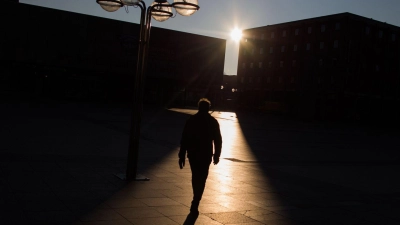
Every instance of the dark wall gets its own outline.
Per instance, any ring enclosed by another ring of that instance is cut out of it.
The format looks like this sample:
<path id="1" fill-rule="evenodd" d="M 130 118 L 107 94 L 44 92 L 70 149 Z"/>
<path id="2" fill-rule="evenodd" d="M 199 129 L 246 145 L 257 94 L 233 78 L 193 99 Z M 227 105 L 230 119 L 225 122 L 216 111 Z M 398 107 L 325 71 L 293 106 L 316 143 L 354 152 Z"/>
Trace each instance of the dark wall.
<path id="1" fill-rule="evenodd" d="M 2 30 L 0 37 L 1 87 L 2 99 L 8 99 L 16 96 L 31 97 L 35 99 L 46 98 L 82 100 L 121 101 L 130 101 L 136 67 L 139 25 L 125 22 L 17 3 L 5 2 L 7 9 L 1 16 L 0 22 Z M 176 91 L 185 87 L 189 84 L 197 84 L 202 80 L 208 80 L 213 84 L 222 78 L 224 64 L 225 40 L 152 27 L 151 31 L 150 48 L 146 83 L 155 94 L 154 96 L 170 96 L 165 100 L 157 101 L 160 105 L 170 101 Z M 146 99 L 151 102 L 151 98 L 146 97 L 152 93 L 145 93 Z"/>

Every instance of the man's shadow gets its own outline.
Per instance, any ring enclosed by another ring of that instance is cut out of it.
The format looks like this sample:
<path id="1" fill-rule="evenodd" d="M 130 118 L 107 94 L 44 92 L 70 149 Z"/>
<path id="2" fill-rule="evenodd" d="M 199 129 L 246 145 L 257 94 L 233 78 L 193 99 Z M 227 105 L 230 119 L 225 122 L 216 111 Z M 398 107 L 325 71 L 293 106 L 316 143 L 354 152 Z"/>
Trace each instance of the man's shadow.
<path id="1" fill-rule="evenodd" d="M 194 225 L 198 217 L 198 214 L 195 214 L 189 213 L 186 219 L 183 224 L 184 225 Z"/>

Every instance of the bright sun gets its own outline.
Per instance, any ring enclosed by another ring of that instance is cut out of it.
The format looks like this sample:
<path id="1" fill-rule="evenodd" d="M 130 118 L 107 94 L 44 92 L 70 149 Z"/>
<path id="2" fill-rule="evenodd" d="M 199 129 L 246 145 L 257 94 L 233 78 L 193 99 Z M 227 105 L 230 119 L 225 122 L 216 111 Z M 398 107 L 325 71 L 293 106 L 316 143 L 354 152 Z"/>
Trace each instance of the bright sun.
<path id="1" fill-rule="evenodd" d="M 237 42 L 241 39 L 242 35 L 242 31 L 237 28 L 235 28 L 235 29 L 231 31 L 231 38 L 235 41 Z"/>

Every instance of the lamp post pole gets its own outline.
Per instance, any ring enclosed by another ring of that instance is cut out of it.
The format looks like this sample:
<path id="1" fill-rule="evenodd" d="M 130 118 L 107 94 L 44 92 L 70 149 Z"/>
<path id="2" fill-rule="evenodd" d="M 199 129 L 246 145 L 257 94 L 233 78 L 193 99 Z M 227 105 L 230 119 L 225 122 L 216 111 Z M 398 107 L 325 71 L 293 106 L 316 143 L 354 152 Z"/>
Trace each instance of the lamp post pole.
<path id="1" fill-rule="evenodd" d="M 198 4 L 198 0 L 174 0 L 174 3 L 170 4 L 165 0 L 156 0 L 146 9 L 146 3 L 142 0 L 95 0 L 104 10 L 111 12 L 115 11 L 124 6 L 125 7 L 132 6 L 141 8 L 140 23 L 139 42 L 137 63 L 136 70 L 136 75 L 134 81 L 134 86 L 132 104 L 131 127 L 129 138 L 129 144 L 127 161 L 126 176 L 126 181 L 141 180 L 150 180 L 144 177 L 139 177 L 137 173 L 140 135 L 140 130 L 143 108 L 144 83 L 147 65 L 147 59 L 150 36 L 151 24 L 151 18 L 161 22 L 166 20 L 173 16 L 172 9 L 173 7 L 180 14 L 184 16 L 189 16 L 196 12 L 199 8 Z"/>
<path id="2" fill-rule="evenodd" d="M 132 104 L 131 118 L 131 122 L 129 138 L 129 143 L 127 159 L 126 178 L 127 182 L 128 181 L 139 179 L 137 176 L 138 158 L 139 147 L 140 133 L 140 129 L 142 114 L 142 98 L 141 100 L 143 90 L 142 86 L 142 82 L 145 71 L 144 70 L 144 61 L 145 55 L 147 26 L 146 15 L 146 5 L 142 0 L 138 4 L 141 10 L 140 23 L 140 27 L 138 49 L 138 53 L 135 78 L 134 79 L 134 84 Z M 142 178 L 142 180 L 149 180 L 146 178 Z"/>

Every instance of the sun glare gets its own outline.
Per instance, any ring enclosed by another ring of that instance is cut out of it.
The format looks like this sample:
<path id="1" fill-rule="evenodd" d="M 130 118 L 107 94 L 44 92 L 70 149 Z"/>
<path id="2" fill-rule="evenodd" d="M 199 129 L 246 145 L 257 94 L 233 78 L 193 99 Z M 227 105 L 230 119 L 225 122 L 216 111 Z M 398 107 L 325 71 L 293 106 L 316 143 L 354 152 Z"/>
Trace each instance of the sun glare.
<path id="1" fill-rule="evenodd" d="M 242 35 L 242 31 L 237 28 L 235 28 L 235 29 L 231 31 L 231 38 L 235 41 L 237 42 L 241 39 Z"/>

